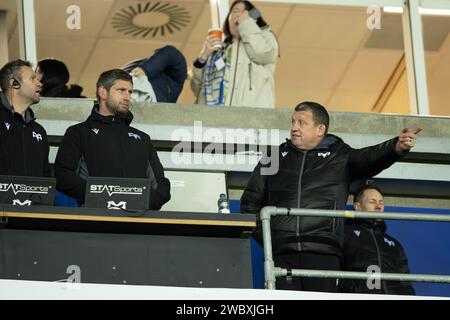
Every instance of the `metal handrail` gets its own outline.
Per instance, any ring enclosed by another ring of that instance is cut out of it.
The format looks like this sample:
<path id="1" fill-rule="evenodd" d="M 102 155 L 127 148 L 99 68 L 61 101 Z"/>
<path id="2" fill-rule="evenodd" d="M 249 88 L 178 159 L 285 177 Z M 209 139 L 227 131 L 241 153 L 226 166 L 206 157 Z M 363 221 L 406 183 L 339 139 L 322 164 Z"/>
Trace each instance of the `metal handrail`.
<path id="1" fill-rule="evenodd" d="M 264 207 L 261 211 L 260 216 L 263 234 L 264 260 L 265 284 L 266 289 L 275 289 L 276 277 L 286 276 L 288 274 L 288 269 L 275 267 L 273 259 L 270 225 L 271 216 L 280 215 L 290 215 L 316 217 L 325 217 L 358 219 L 362 218 L 369 219 L 402 220 L 445 222 L 450 222 L 450 215 L 440 214 L 424 214 L 402 213 L 391 212 L 387 213 L 381 212 L 367 212 L 363 211 L 304 209 L 297 209 L 270 207 Z M 430 282 L 443 283 L 450 283 L 450 276 L 444 275 L 403 274 L 391 273 L 378 273 L 374 274 L 363 272 L 335 271 L 322 270 L 294 269 L 289 271 L 289 276 L 300 277 L 315 277 L 332 278 L 355 279 L 372 279 L 402 281 Z"/>

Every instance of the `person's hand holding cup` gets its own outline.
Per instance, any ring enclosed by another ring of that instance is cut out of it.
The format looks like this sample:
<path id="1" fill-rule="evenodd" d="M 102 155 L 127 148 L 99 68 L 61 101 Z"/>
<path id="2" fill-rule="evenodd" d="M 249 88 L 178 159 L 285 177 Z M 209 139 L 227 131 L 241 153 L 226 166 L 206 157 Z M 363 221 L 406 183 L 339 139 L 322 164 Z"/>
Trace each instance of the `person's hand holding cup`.
<path id="1" fill-rule="evenodd" d="M 222 30 L 218 28 L 213 28 L 208 30 L 208 35 L 201 52 L 199 58 L 199 59 L 203 61 L 207 61 L 212 54 L 212 53 L 221 49 L 222 47 Z"/>

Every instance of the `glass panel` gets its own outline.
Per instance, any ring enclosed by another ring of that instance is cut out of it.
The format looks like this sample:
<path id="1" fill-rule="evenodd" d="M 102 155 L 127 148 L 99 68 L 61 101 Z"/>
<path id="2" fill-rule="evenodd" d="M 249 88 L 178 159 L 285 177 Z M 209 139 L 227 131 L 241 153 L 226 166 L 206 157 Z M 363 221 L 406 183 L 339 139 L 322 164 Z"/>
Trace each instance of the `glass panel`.
<path id="1" fill-rule="evenodd" d="M 405 74 L 401 15 L 382 13 L 380 29 L 369 30 L 367 24 L 372 15 L 367 13 L 367 9 L 362 7 L 305 5 L 255 2 L 263 16 L 277 35 L 280 47 L 280 54 L 276 74 L 276 86 L 277 108 L 291 108 L 301 101 L 309 100 L 321 102 L 330 110 L 336 111 L 409 113 L 407 78 Z M 102 71 L 123 66 L 126 62 L 151 55 L 155 50 L 169 43 L 180 49 L 185 56 L 189 67 L 199 52 L 211 23 L 209 0 L 201 0 L 156 2 L 125 0 L 121 1 L 107 0 L 35 0 L 37 52 L 38 60 L 48 57 L 53 57 L 66 62 L 71 75 L 69 83 L 77 83 L 84 88 L 83 94 L 91 98 L 95 97 L 95 82 Z M 157 27 L 167 26 L 168 22 L 175 18 L 163 10 L 151 10 L 158 2 L 160 6 L 167 5 L 182 13 L 179 28 L 164 28 L 154 31 Z M 68 22 L 74 24 L 73 11 L 68 10 L 73 4 L 79 7 L 81 16 L 79 29 L 68 28 Z M 187 81 L 178 103 L 191 103 L 195 100 Z M 152 33 L 140 30 L 154 27 Z M 124 16 L 132 17 L 128 19 L 120 19 Z"/>
<path id="2" fill-rule="evenodd" d="M 426 65 L 430 112 L 431 115 L 441 115 L 450 116 L 450 92 L 449 88 L 450 80 L 450 16 L 440 15 L 428 15 L 422 14 L 422 19 L 424 39 Z"/>
<path id="3" fill-rule="evenodd" d="M 130 61 L 147 57 L 153 54 L 156 49 L 169 44 L 178 48 L 185 56 L 189 65 L 200 50 L 211 22 L 209 0 L 172 0 L 160 2 L 156 1 L 112 0 L 35 0 L 37 52 L 38 61 L 49 56 L 63 61 L 67 66 L 70 73 L 69 84 L 76 83 L 83 87 L 83 94 L 90 98 L 95 98 L 95 84 L 100 73 L 108 69 L 119 68 Z M 189 83 L 186 82 L 178 103 L 192 103 L 194 98 L 190 91 Z M 79 28 L 77 28 L 77 7 L 81 16 Z"/>
<path id="4" fill-rule="evenodd" d="M 405 69 L 398 68 L 404 56 L 401 15 L 383 13 L 381 8 L 380 29 L 368 29 L 368 20 L 374 15 L 367 12 L 367 8 L 361 7 L 263 3 L 258 3 L 265 18 L 278 36 L 281 56 L 277 64 L 276 81 L 277 107 L 292 108 L 301 101 L 307 100 L 320 102 L 332 111 L 409 113 L 407 86 L 403 87 L 407 80 L 401 76 Z M 407 97 L 401 99 L 403 108 L 394 111 L 389 105 L 389 99 L 400 86 L 403 93 L 394 95 Z"/>
<path id="5" fill-rule="evenodd" d="M 1 45 L 0 50 L 0 67 L 9 61 L 17 59 L 20 57 L 19 44 L 18 32 L 17 17 L 17 0 L 10 0 L 8 1 L 0 1 L 0 41 Z"/>

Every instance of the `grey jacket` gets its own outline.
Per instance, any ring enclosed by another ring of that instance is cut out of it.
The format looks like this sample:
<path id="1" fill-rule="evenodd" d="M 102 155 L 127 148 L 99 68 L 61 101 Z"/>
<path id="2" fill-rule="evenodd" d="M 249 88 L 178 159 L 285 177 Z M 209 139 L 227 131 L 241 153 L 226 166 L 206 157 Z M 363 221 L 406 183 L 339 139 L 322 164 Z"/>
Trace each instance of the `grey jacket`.
<path id="1" fill-rule="evenodd" d="M 276 63 L 278 55 L 278 45 L 275 36 L 269 28 L 261 29 L 253 19 L 247 19 L 239 24 L 240 40 L 231 44 L 232 55 L 231 68 L 229 78 L 229 86 L 228 93 L 226 97 L 225 105 L 230 106 L 262 107 L 271 108 L 275 108 L 275 91 L 274 76 Z M 191 88 L 196 98 L 196 103 L 205 104 L 205 97 L 203 88 L 204 84 L 204 74 L 205 68 L 198 68 L 194 67 L 191 82 Z"/>

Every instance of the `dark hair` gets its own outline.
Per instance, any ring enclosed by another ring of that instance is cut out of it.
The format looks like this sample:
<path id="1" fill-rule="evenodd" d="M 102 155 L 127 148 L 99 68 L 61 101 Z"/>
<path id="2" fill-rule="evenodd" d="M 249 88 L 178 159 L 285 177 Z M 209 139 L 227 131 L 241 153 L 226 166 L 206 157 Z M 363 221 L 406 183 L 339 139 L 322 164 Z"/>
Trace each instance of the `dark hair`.
<path id="1" fill-rule="evenodd" d="M 360 188 L 355 194 L 354 199 L 354 203 L 359 202 L 357 203 L 362 203 L 363 197 L 366 190 L 374 190 L 378 191 L 382 196 L 383 194 L 379 188 L 379 187 L 373 184 L 367 184 Z"/>
<path id="2" fill-rule="evenodd" d="M 17 81 L 22 81 L 21 72 L 21 67 L 29 67 L 31 68 L 32 66 L 30 62 L 19 59 L 18 59 L 5 64 L 0 71 L 0 87 L 2 91 L 6 94 L 9 90 L 9 81 L 12 79 L 19 80 Z"/>
<path id="3" fill-rule="evenodd" d="M 107 89 L 109 91 L 116 81 L 120 80 L 127 81 L 131 83 L 133 83 L 132 78 L 132 76 L 125 71 L 120 69 L 113 69 L 104 72 L 100 75 L 98 81 L 97 79 L 96 88 L 96 93 L 97 101 L 100 101 L 100 98 L 98 94 L 98 89 L 99 87 L 103 87 Z"/>
<path id="4" fill-rule="evenodd" d="M 86 98 L 86 96 L 82 95 L 83 87 L 82 87 L 79 85 L 75 84 L 71 84 L 68 89 L 65 97 L 72 98 Z"/>
<path id="5" fill-rule="evenodd" d="M 242 0 L 235 0 L 231 6 L 223 25 L 223 30 L 225 37 L 225 41 L 224 39 L 225 44 L 227 44 L 231 43 L 232 39 L 232 37 L 229 24 L 229 17 L 232 11 L 232 10 L 237 4 L 242 3 L 244 4 L 246 10 L 249 11 L 255 7 L 250 1 Z M 256 21 L 257 24 L 260 28 L 264 28 L 269 26 L 268 25 L 264 19 L 260 16 Z"/>
<path id="6" fill-rule="evenodd" d="M 307 102 L 302 102 L 298 104 L 295 108 L 295 112 L 302 111 L 308 111 L 312 112 L 314 124 L 317 126 L 317 125 L 322 124 L 326 126 L 326 128 L 325 135 L 328 131 L 329 125 L 329 115 L 326 109 L 326 108 L 319 104 L 320 103 L 305 101 Z"/>
<path id="7" fill-rule="evenodd" d="M 39 61 L 37 66 L 42 74 L 42 80 L 41 78 L 42 87 L 41 96 L 46 97 L 65 97 L 68 89 L 66 84 L 69 80 L 70 76 L 68 69 L 65 64 L 61 61 L 54 59 L 49 58 Z"/>

